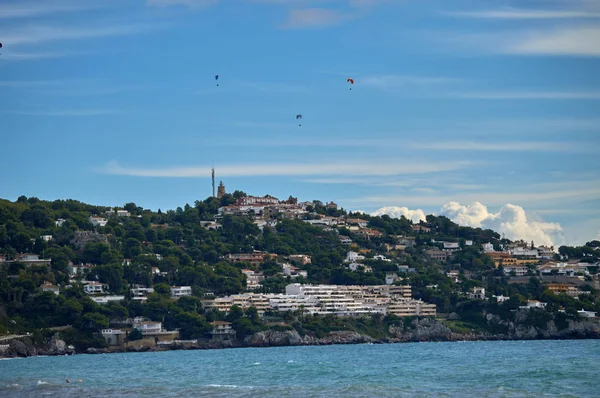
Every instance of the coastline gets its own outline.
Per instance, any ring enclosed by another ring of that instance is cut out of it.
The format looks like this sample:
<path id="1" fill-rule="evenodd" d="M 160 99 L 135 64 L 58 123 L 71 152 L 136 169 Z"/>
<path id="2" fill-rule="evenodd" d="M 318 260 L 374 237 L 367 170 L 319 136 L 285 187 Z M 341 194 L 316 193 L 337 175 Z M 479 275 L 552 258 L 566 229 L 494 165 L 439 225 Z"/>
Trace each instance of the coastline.
<path id="1" fill-rule="evenodd" d="M 10 358 L 40 356 L 51 356 L 137 352 L 155 352 L 177 350 L 207 350 L 237 348 L 258 348 L 292 346 L 310 346 L 360 344 L 396 344 L 420 342 L 496 341 L 560 340 L 600 339 L 600 321 L 588 321 L 574 322 L 566 329 L 559 331 L 551 324 L 544 330 L 533 327 L 519 327 L 509 334 L 482 332 L 456 333 L 438 321 L 424 318 L 414 330 L 408 331 L 397 330 L 390 328 L 391 337 L 376 338 L 352 331 L 333 331 L 320 338 L 312 334 L 301 335 L 295 330 L 282 331 L 268 330 L 255 333 L 242 340 L 236 339 L 222 341 L 206 340 L 193 343 L 174 343 L 167 345 L 145 344 L 103 348 L 89 348 L 82 350 L 77 350 L 68 345 L 56 333 L 46 345 L 36 345 L 31 337 L 21 337 L 11 340 L 5 349 L 0 352 L 0 358 Z"/>

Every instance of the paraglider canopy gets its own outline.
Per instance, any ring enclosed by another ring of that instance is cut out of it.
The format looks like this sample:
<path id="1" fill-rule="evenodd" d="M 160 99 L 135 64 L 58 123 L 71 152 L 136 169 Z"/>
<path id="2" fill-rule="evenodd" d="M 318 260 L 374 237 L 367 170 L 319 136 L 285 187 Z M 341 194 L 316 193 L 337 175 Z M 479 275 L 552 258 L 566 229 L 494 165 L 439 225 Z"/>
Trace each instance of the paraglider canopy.
<path id="1" fill-rule="evenodd" d="M 214 77 L 217 82 L 219 78 L 219 76 L 217 73 Z M 216 85 L 219 86 L 219 84 Z"/>
<path id="2" fill-rule="evenodd" d="M 348 78 L 347 81 L 349 83 L 352 85 L 354 84 L 354 79 L 352 78 Z M 350 89 L 351 90 L 352 90 L 351 86 Z"/>
<path id="3" fill-rule="evenodd" d="M 296 114 L 296 120 L 301 120 L 303 118 L 302 114 L 298 114 L 297 116 Z M 301 126 L 301 124 L 298 125 Z"/>

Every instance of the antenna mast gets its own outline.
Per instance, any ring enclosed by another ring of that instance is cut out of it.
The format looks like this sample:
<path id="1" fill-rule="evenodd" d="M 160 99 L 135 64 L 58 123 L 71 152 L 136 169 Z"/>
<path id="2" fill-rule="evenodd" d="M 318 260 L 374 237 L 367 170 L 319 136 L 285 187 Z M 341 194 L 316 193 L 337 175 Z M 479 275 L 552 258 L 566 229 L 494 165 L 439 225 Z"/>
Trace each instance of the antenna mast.
<path id="1" fill-rule="evenodd" d="M 214 166 L 212 169 L 212 196 L 214 199 L 215 195 L 215 175 Z"/>

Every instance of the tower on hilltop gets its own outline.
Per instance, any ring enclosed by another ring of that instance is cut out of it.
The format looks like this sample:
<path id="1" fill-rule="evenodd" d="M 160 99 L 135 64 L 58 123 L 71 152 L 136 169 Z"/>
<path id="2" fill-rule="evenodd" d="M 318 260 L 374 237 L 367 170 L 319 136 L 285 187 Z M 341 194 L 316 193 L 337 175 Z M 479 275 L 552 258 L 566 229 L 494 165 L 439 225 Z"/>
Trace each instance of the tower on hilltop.
<path id="1" fill-rule="evenodd" d="M 212 196 L 215 197 L 215 175 L 214 166 L 212 169 Z"/>
<path id="2" fill-rule="evenodd" d="M 225 186 L 224 186 L 222 181 L 220 181 L 220 183 L 218 187 L 217 198 L 219 199 L 223 197 L 226 193 Z"/>

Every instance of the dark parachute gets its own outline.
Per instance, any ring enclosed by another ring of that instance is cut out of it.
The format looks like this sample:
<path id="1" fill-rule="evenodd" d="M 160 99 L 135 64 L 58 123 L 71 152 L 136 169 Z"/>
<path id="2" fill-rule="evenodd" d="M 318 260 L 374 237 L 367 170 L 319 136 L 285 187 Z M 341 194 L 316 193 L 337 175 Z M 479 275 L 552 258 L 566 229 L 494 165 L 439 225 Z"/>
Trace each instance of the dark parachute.
<path id="1" fill-rule="evenodd" d="M 296 120 L 301 120 L 303 118 L 302 114 L 298 114 L 297 116 L 296 114 Z M 298 125 L 301 126 L 301 124 Z"/>
<path id="2" fill-rule="evenodd" d="M 218 81 L 219 77 L 218 73 L 217 75 L 214 76 L 215 80 Z M 219 86 L 218 82 L 217 85 L 218 86 Z"/>
<path id="3" fill-rule="evenodd" d="M 348 77 L 347 82 L 351 84 L 349 85 L 354 85 L 354 80 L 353 78 L 349 78 Z M 351 90 L 352 90 L 351 86 L 350 89 Z"/>

